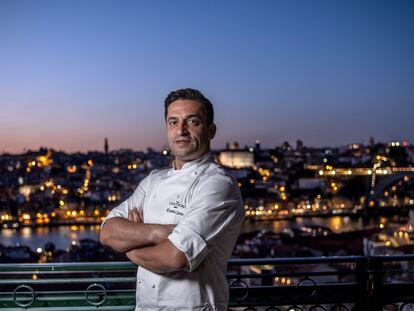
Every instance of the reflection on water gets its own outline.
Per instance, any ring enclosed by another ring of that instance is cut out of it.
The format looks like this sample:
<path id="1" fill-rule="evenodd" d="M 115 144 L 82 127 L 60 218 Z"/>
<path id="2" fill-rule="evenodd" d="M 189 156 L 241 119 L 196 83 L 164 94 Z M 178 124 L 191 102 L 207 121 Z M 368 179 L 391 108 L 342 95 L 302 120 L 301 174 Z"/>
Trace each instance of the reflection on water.
<path id="1" fill-rule="evenodd" d="M 5 229 L 1 230 L 0 243 L 6 246 L 10 246 L 18 244 L 23 244 L 35 249 L 39 247 L 43 248 L 46 243 L 50 242 L 54 243 L 57 249 L 65 249 L 69 248 L 72 242 L 87 238 L 97 240 L 99 240 L 100 225 L 95 225 L 89 226 L 79 225 L 77 226 L 43 227 L 38 227 L 34 228 L 26 227 L 18 229 Z M 396 221 L 396 219 L 381 217 L 376 219 L 374 218 L 369 219 L 355 218 L 340 216 L 325 218 L 307 218 L 299 217 L 294 220 L 262 221 L 253 222 L 245 221 L 242 228 L 242 233 L 260 230 L 272 231 L 276 233 L 280 233 L 286 228 L 292 227 L 293 225 L 297 226 L 311 224 L 328 227 L 335 232 L 359 230 L 379 226 L 380 223 L 384 224 Z"/>
<path id="2" fill-rule="evenodd" d="M 0 243 L 6 246 L 12 246 L 18 244 L 23 244 L 28 246 L 32 249 L 35 249 L 39 247 L 43 248 L 46 243 L 51 242 L 55 245 L 57 249 L 65 249 L 69 248 L 72 241 L 78 241 L 86 238 L 98 240 L 100 226 L 85 226 L 71 226 L 49 227 L 35 227 L 37 228 L 26 227 L 18 229 L 5 229 L 1 230 Z"/>
<path id="3" fill-rule="evenodd" d="M 28 227 L 25 227 L 20 230 L 20 232 L 21 234 L 24 239 L 29 239 L 31 237 L 32 233 L 32 228 Z"/>
<path id="4" fill-rule="evenodd" d="M 342 221 L 342 218 L 338 217 L 334 217 L 332 218 L 332 222 L 331 226 L 334 231 L 339 231 L 343 226 L 344 225 Z"/>
<path id="5" fill-rule="evenodd" d="M 335 217 L 323 218 L 309 218 L 299 217 L 294 220 L 281 220 L 270 222 L 261 221 L 253 222 L 245 222 L 242 228 L 242 232 L 245 233 L 257 230 L 261 230 L 272 231 L 279 234 L 284 229 L 294 226 L 311 225 L 309 224 L 327 227 L 336 232 L 343 232 L 359 230 L 376 227 L 381 223 L 385 224 L 394 220 L 383 217 L 367 219 L 365 220 L 361 218 L 353 218 L 346 216 L 333 216 Z"/>
<path id="6" fill-rule="evenodd" d="M 5 238 L 9 238 L 13 236 L 13 231 L 15 230 L 11 229 L 2 229 L 1 234 L 2 238 L 5 237 Z"/>

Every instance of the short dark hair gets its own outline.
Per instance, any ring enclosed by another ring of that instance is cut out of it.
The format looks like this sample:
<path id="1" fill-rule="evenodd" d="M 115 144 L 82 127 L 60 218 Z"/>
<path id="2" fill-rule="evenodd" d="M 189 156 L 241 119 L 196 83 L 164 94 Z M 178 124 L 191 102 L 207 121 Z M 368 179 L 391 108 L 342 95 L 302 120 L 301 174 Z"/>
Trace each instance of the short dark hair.
<path id="1" fill-rule="evenodd" d="M 197 101 L 200 105 L 206 117 L 207 124 L 209 125 L 214 122 L 214 111 L 213 106 L 209 99 L 207 99 L 199 90 L 188 88 L 184 88 L 186 89 L 181 89 L 173 91 L 167 96 L 164 102 L 165 114 L 165 119 L 167 119 L 168 109 L 169 105 L 175 101 L 182 99 L 191 100 Z"/>

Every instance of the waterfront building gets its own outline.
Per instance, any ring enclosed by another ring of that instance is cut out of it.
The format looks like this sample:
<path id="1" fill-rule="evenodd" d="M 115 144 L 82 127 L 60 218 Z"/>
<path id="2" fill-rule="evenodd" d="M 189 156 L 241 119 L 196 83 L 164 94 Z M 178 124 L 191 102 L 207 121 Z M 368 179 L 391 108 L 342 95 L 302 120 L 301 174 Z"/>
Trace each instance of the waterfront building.
<path id="1" fill-rule="evenodd" d="M 254 153 L 248 150 L 245 150 L 236 149 L 232 150 L 225 150 L 220 152 L 218 158 L 220 163 L 224 166 L 230 168 L 242 169 L 243 168 L 249 168 L 253 166 L 255 162 L 254 155 Z"/>

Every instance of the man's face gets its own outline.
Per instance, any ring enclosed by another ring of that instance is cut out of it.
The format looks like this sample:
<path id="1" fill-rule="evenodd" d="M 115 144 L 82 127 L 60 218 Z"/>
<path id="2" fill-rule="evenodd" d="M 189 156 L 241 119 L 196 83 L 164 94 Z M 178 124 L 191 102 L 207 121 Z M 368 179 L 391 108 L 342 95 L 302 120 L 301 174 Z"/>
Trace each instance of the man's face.
<path id="1" fill-rule="evenodd" d="M 207 153 L 210 148 L 210 141 L 215 135 L 215 124 L 207 125 L 206 117 L 198 101 L 181 99 L 173 102 L 169 106 L 167 112 L 167 119 L 166 121 L 168 141 L 171 150 L 175 157 L 175 165 L 177 169 L 181 169 L 182 165 L 187 162 L 194 160 Z"/>

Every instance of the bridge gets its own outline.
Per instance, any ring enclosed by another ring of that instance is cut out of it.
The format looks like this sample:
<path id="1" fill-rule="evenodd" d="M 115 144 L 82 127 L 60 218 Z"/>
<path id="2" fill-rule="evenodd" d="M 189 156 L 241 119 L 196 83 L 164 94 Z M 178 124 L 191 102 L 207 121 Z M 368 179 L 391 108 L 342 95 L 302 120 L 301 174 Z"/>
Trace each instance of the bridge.
<path id="1" fill-rule="evenodd" d="M 380 196 L 383 191 L 396 182 L 405 178 L 414 178 L 414 167 L 388 167 L 380 168 L 380 166 L 377 162 L 372 168 L 337 168 L 327 165 L 322 168 L 318 165 L 306 165 L 305 168 L 316 172 L 316 174 L 322 178 L 327 177 L 340 177 L 367 176 L 370 180 L 370 190 L 366 197 L 366 204 L 371 201 L 375 202 L 377 197 Z"/>
<path id="2" fill-rule="evenodd" d="M 410 171 L 406 172 L 404 171 L 394 171 L 393 173 L 381 178 L 375 185 L 370 194 L 371 194 L 372 198 L 375 198 L 379 196 L 386 189 L 391 185 L 398 181 L 403 179 L 406 177 L 413 178 L 414 180 L 414 171 Z"/>

